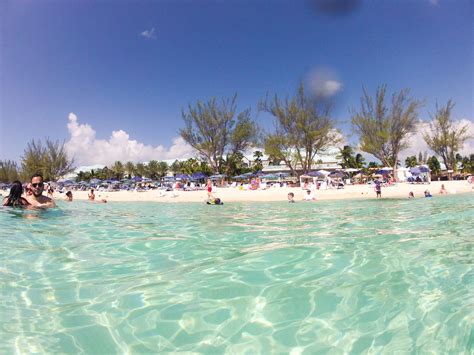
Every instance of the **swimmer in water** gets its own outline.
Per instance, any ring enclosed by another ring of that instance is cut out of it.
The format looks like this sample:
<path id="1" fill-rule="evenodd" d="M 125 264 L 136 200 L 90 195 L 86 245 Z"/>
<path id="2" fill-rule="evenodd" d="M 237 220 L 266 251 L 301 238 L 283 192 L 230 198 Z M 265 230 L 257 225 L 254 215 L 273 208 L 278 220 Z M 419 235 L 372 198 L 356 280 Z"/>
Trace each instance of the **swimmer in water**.
<path id="1" fill-rule="evenodd" d="M 11 186 L 9 195 L 3 200 L 3 206 L 18 207 L 25 207 L 30 205 L 30 203 L 23 197 L 22 196 L 23 192 L 23 188 L 21 182 L 19 181 L 14 181 Z"/>
<path id="2" fill-rule="evenodd" d="M 36 172 L 31 178 L 31 182 L 28 186 L 29 191 L 31 194 L 27 193 L 25 198 L 29 204 L 33 207 L 37 207 L 46 208 L 56 207 L 55 201 L 46 196 L 43 196 L 44 184 L 42 175 Z"/>

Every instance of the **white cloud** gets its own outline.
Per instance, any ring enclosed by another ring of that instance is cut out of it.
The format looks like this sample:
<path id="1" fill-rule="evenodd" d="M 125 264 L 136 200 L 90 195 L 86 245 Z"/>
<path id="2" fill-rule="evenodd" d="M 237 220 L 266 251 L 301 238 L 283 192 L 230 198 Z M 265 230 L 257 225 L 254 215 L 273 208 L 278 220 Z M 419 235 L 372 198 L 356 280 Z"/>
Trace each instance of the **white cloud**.
<path id="1" fill-rule="evenodd" d="M 321 68 L 311 71 L 308 75 L 308 80 L 309 86 L 313 94 L 319 97 L 329 98 L 333 96 L 343 89 L 343 84 L 337 79 L 336 75 L 332 70 L 325 68 Z"/>
<path id="2" fill-rule="evenodd" d="M 399 159 L 403 164 L 407 156 L 414 156 L 418 157 L 419 152 L 423 152 L 421 153 L 427 152 L 428 156 L 435 155 L 428 147 L 423 138 L 423 132 L 427 132 L 429 125 L 425 122 L 421 122 L 418 126 L 417 133 L 410 138 L 409 141 L 410 147 L 400 153 Z M 469 139 L 471 140 L 466 141 L 462 149 L 459 153 L 464 156 L 474 153 L 474 139 Z M 462 119 L 457 122 L 457 125 L 462 126 L 467 124 L 469 127 L 469 135 L 474 137 L 474 122 L 467 119 Z"/>
<path id="3" fill-rule="evenodd" d="M 155 27 L 154 29 L 154 27 L 148 30 L 145 30 L 139 34 L 142 36 L 149 39 L 156 39 Z"/>
<path id="4" fill-rule="evenodd" d="M 184 141 L 180 136 L 173 139 L 171 147 L 168 149 L 161 145 L 155 146 L 147 145 L 131 139 L 128 133 L 122 130 L 112 131 L 111 136 L 107 139 L 97 139 L 95 130 L 88 124 L 83 124 L 79 123 L 77 117 L 74 113 L 69 113 L 68 129 L 70 137 L 65 146 L 68 153 L 75 161 L 76 165 L 112 164 L 118 160 L 124 162 L 128 161 L 139 162 L 143 162 L 153 160 L 185 159 L 196 155 L 195 150 Z"/>

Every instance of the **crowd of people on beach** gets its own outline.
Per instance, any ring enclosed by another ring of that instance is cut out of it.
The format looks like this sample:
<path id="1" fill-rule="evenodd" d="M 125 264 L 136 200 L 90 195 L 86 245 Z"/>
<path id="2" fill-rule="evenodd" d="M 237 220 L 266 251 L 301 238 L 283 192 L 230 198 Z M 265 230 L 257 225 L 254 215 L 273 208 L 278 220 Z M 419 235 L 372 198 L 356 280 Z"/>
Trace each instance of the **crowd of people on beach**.
<path id="1" fill-rule="evenodd" d="M 3 206 L 18 207 L 46 208 L 55 207 L 56 204 L 53 198 L 54 190 L 52 186 L 45 183 L 41 174 L 37 173 L 32 176 L 29 183 L 24 185 L 19 181 L 14 181 L 10 186 L 10 194 L 3 199 Z M 215 196 L 215 183 L 209 178 L 206 183 L 207 198 L 204 202 L 209 205 L 223 205 L 222 199 Z M 316 201 L 315 190 L 309 183 L 302 186 L 303 191 L 302 201 Z M 380 179 L 375 179 L 373 185 L 376 199 L 382 198 L 382 187 L 387 185 Z M 100 203 L 107 203 L 107 200 L 102 198 L 97 199 L 94 188 L 91 188 L 87 196 L 89 201 Z M 74 198 L 73 192 L 69 190 L 65 194 L 65 201 L 72 202 Z M 287 195 L 287 199 L 289 203 L 295 203 L 295 193 L 290 191 Z M 444 184 L 442 184 L 439 193 L 440 195 L 449 194 Z M 423 193 L 423 197 L 428 198 L 433 196 L 427 188 Z M 415 194 L 411 190 L 408 195 L 408 199 L 415 199 Z M 255 181 L 256 186 L 260 185 L 261 181 Z M 449 193 L 456 193 L 452 188 Z M 46 190 L 47 196 L 43 195 Z"/>

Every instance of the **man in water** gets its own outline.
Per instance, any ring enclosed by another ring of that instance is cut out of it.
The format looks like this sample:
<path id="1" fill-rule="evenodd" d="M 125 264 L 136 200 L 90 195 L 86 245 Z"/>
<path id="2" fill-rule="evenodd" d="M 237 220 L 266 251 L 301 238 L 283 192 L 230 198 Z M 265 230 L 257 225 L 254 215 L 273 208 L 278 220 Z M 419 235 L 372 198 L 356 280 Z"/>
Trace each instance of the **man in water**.
<path id="1" fill-rule="evenodd" d="M 26 194 L 25 198 L 31 206 L 36 207 L 48 208 L 52 207 L 56 207 L 55 203 L 51 198 L 42 195 L 44 188 L 44 184 L 42 175 L 36 172 L 31 178 L 31 183 L 27 186 L 31 194 Z"/>
<path id="2" fill-rule="evenodd" d="M 290 203 L 295 203 L 294 197 L 294 193 L 293 192 L 289 192 L 287 196 L 289 204 Z"/>
<path id="3" fill-rule="evenodd" d="M 379 180 L 375 180 L 375 188 L 376 196 L 377 198 L 381 198 L 382 197 L 381 192 L 381 181 Z"/>

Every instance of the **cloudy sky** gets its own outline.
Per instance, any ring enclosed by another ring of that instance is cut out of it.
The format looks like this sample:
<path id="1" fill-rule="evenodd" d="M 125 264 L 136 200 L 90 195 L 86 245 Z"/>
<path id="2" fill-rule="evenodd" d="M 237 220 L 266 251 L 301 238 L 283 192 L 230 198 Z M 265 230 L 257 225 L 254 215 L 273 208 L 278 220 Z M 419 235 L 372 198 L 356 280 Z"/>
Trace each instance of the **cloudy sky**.
<path id="1" fill-rule="evenodd" d="M 270 118 L 256 112 L 257 103 L 267 93 L 292 94 L 302 79 L 315 94 L 335 100 L 334 116 L 352 144 L 356 141 L 349 128 L 349 107 L 358 107 L 363 85 L 372 93 L 379 84 L 387 83 L 389 92 L 410 87 L 413 96 L 426 101 L 420 117 L 426 120 L 434 110 L 436 101 L 443 104 L 451 97 L 456 103 L 453 117 L 473 125 L 473 3 L 468 0 L 384 0 L 378 1 L 338 0 L 336 6 L 327 6 L 327 0 L 301 1 L 280 0 L 272 1 L 237 0 L 233 1 L 38 1 L 0 1 L 1 58 L 0 125 L 0 159 L 19 159 L 29 139 L 47 137 L 66 141 L 69 151 L 81 165 L 127 160 L 141 161 L 189 157 L 193 151 L 179 138 L 178 129 L 182 126 L 181 109 L 199 99 L 206 100 L 212 97 L 230 97 L 237 91 L 239 108 L 251 107 L 258 121 L 266 128 L 271 128 Z M 413 147 L 406 155 L 426 148 L 418 134 L 413 140 Z M 463 151 L 474 151 L 472 140 Z"/>

